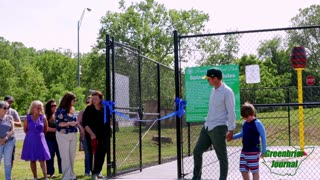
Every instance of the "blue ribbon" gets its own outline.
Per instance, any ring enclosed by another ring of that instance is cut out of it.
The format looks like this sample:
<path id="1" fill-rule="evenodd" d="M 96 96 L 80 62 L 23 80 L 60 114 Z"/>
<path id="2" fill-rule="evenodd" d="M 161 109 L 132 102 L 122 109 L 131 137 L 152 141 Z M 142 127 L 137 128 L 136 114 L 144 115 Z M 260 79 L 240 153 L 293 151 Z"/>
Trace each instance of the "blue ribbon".
<path id="1" fill-rule="evenodd" d="M 108 107 L 110 115 L 111 115 L 114 113 L 119 116 L 132 121 L 146 122 L 155 121 L 160 121 L 174 116 L 178 115 L 179 118 L 183 118 L 181 117 L 185 114 L 185 110 L 184 110 L 186 105 L 186 101 L 183 100 L 179 98 L 176 98 L 175 101 L 175 107 L 179 107 L 175 109 L 177 110 L 173 112 L 162 117 L 158 119 L 152 120 L 138 120 L 134 118 L 130 118 L 130 117 L 122 113 L 115 110 L 114 109 L 115 102 L 103 100 L 102 103 L 104 107 L 104 123 L 108 122 L 107 121 L 106 114 L 106 108 Z"/>
<path id="2" fill-rule="evenodd" d="M 102 100 L 102 103 L 104 107 L 108 107 L 110 115 L 112 115 L 114 111 L 113 106 L 114 108 L 115 102 L 110 101 Z"/>
<path id="3" fill-rule="evenodd" d="M 186 101 L 184 101 L 184 100 L 177 97 L 175 100 L 175 104 L 177 108 L 178 107 L 176 111 L 179 118 L 183 118 L 181 117 L 185 114 L 185 110 L 184 110 L 186 105 Z"/>
<path id="4" fill-rule="evenodd" d="M 114 111 L 113 106 L 114 108 L 115 103 L 110 101 L 102 100 L 102 104 L 104 107 L 104 123 L 106 123 L 107 122 L 106 109 L 108 107 L 110 115 L 112 115 L 112 114 Z"/>

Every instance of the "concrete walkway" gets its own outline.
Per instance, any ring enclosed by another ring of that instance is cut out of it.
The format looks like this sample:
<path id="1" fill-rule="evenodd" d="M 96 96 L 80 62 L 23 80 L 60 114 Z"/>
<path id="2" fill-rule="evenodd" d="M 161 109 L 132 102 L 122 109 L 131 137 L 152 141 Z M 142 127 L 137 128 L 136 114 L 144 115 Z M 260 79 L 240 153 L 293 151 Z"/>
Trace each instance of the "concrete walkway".
<path id="1" fill-rule="evenodd" d="M 177 162 L 175 161 L 167 163 L 166 163 L 159 165 L 154 166 L 143 169 L 142 172 L 138 171 L 133 172 L 123 175 L 118 176 L 112 179 L 117 179 L 134 180 L 139 179 L 158 180 L 164 180 L 164 179 L 168 180 L 172 180 L 177 179 Z"/>
<path id="2" fill-rule="evenodd" d="M 288 179 L 293 180 L 299 180 L 303 179 L 314 180 L 319 180 L 320 175 L 320 171 L 317 170 L 320 166 L 320 149 L 317 145 L 313 147 L 305 147 L 305 151 L 307 154 L 307 156 L 293 158 L 278 158 L 266 157 L 260 160 L 260 175 L 261 179 L 280 180 L 284 180 Z M 146 168 L 141 171 L 143 172 L 137 171 L 115 177 L 114 179 L 136 180 L 137 179 L 160 180 L 170 180 L 177 179 L 177 161 L 171 162 Z M 215 155 L 215 151 L 209 151 L 203 154 L 204 162 L 202 171 L 203 171 L 202 179 L 211 179 L 219 174 L 219 165 L 212 160 Z M 238 151 L 241 151 L 241 147 L 229 147 L 228 149 L 229 167 L 228 180 L 242 179 L 241 175 L 239 171 L 238 163 L 239 159 L 239 155 Z M 272 160 L 283 160 L 292 161 L 299 160 L 299 168 L 270 168 Z M 185 167 L 184 170 L 186 174 L 184 178 L 187 179 L 192 179 L 192 174 L 193 162 L 193 156 L 184 158 L 184 163 L 188 168 Z M 269 150 L 274 151 L 284 151 L 289 150 L 294 152 L 295 148 L 288 146 L 273 146 L 268 148 Z"/>

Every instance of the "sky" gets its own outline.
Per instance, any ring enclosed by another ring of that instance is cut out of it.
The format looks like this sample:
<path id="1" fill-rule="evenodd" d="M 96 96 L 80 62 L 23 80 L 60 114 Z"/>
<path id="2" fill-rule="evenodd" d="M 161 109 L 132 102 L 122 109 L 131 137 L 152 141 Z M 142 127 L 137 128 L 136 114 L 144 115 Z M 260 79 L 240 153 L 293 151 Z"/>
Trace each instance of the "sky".
<path id="1" fill-rule="evenodd" d="M 65 49 L 69 49 L 73 52 L 77 53 L 77 25 L 82 13 L 85 8 L 92 8 L 90 12 L 86 11 L 84 15 L 80 29 L 80 53 L 90 52 L 96 41 L 99 30 L 101 27 L 100 21 L 101 17 L 105 15 L 107 11 L 119 11 L 118 0 L 0 0 L 0 36 L 11 42 L 21 42 L 27 47 L 32 47 L 38 50 L 43 49 L 51 50 L 60 48 Z M 319 0 L 223 0 L 219 1 L 207 0 L 155 0 L 164 5 L 169 9 L 182 9 L 187 10 L 193 8 L 209 14 L 210 20 L 206 28 L 215 33 L 239 30 L 246 30 L 288 27 L 290 24 L 290 19 L 299 13 L 299 8 L 303 9 L 308 7 L 313 4 L 319 4 Z M 139 2 L 139 0 L 126 0 L 127 6 L 133 2 Z"/>

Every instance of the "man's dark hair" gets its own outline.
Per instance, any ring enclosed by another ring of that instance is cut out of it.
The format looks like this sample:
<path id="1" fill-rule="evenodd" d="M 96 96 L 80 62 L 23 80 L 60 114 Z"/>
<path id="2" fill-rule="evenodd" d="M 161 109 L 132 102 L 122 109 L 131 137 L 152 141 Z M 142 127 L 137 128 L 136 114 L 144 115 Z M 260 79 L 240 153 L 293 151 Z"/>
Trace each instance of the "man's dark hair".
<path id="1" fill-rule="evenodd" d="M 13 96 L 8 95 L 4 97 L 4 101 L 14 101 L 14 100 Z"/>

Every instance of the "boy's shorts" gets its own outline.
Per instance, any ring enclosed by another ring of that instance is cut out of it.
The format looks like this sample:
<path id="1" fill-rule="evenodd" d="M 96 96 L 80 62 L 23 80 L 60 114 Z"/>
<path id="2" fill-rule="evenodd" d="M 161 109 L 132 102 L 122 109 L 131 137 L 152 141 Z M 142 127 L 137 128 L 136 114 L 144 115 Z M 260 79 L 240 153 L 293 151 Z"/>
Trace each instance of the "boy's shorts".
<path id="1" fill-rule="evenodd" d="M 240 172 L 247 172 L 251 171 L 252 173 L 259 172 L 259 164 L 260 152 L 243 152 L 242 150 L 240 157 Z"/>

